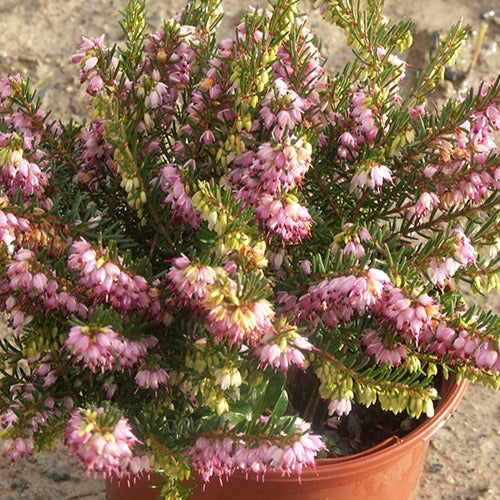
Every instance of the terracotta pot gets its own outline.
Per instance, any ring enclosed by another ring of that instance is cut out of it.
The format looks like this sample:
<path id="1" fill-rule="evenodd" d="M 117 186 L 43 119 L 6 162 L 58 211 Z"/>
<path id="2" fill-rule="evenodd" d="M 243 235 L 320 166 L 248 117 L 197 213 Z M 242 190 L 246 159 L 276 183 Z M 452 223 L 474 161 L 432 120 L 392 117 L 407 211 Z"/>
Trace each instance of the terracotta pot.
<path id="1" fill-rule="evenodd" d="M 437 405 L 435 416 L 427 420 L 403 438 L 393 437 L 364 452 L 340 458 L 318 460 L 316 470 L 310 469 L 304 470 L 300 482 L 295 478 L 282 477 L 279 473 L 268 472 L 263 483 L 245 479 L 243 475 L 236 474 L 221 487 L 216 478 L 203 491 L 200 485 L 189 499 L 196 500 L 216 500 L 223 499 L 246 500 L 275 500 L 279 498 L 290 500 L 405 500 L 414 498 L 422 471 L 430 438 L 448 419 L 461 401 L 468 383 L 463 380 L 458 386 L 453 379 L 444 382 L 441 392 L 441 399 Z M 108 500 L 152 500 L 157 498 L 158 490 L 147 487 L 160 479 L 153 476 L 150 480 L 142 479 L 129 488 L 125 482 L 109 481 L 107 487 Z"/>

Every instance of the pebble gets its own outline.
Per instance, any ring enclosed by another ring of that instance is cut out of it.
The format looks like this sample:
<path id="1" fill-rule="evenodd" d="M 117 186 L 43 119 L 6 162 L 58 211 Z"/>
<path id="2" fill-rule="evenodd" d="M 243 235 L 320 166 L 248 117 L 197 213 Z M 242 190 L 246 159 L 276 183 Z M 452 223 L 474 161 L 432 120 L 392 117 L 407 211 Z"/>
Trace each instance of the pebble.
<path id="1" fill-rule="evenodd" d="M 481 19 L 488 20 L 495 17 L 495 12 L 494 10 L 490 10 L 481 14 Z"/>
<path id="2" fill-rule="evenodd" d="M 411 429 L 413 425 L 413 420 L 410 418 L 406 418 L 401 422 L 400 427 L 402 430 L 407 431 L 411 430 Z"/>
<path id="3" fill-rule="evenodd" d="M 467 76 L 466 72 L 461 70 L 448 67 L 445 70 L 445 79 L 454 83 L 460 83 L 460 82 L 464 81 Z"/>
<path id="4" fill-rule="evenodd" d="M 69 480 L 71 477 L 71 467 L 64 465 L 60 466 L 56 466 L 47 470 L 45 474 L 48 478 L 56 482 L 59 482 Z"/>
<path id="5" fill-rule="evenodd" d="M 431 473 L 435 473 L 439 472 L 443 469 L 443 465 L 440 463 L 432 463 L 425 467 L 426 472 Z"/>

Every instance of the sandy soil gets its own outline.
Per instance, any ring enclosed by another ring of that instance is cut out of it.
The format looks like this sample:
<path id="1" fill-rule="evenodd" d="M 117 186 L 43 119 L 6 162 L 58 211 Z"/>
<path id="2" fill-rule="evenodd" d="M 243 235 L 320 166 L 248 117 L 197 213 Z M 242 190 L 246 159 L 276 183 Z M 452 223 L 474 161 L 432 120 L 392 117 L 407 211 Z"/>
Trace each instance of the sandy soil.
<path id="1" fill-rule="evenodd" d="M 67 118 L 82 116 L 86 111 L 85 98 L 78 89 L 76 69 L 69 62 L 81 34 L 96 36 L 104 32 L 110 42 L 120 39 L 116 13 L 126 4 L 124 0 L 0 0 L 0 77 L 12 71 L 28 74 L 44 101 L 46 109 L 52 109 L 56 116 Z M 445 499 L 450 500 L 492 500 L 500 498 L 500 487 L 497 480 L 500 466 L 496 451 L 500 446 L 500 435 L 497 424 L 500 419 L 500 397 L 477 386 L 469 389 L 462 404 L 449 421 L 432 440 L 418 496 L 419 500 Z M 408 17 L 416 20 L 415 45 L 410 54 L 410 61 L 416 68 L 424 61 L 435 32 L 443 32 L 454 21 L 462 17 L 472 28 L 471 37 L 458 63 L 463 71 L 469 67 L 481 24 L 487 22 L 488 29 L 476 66 L 462 86 L 476 82 L 480 79 L 495 77 L 500 66 L 500 54 L 498 48 L 500 41 L 500 5 L 493 0 L 387 0 L 387 13 L 391 18 Z M 105 498 L 103 481 L 87 478 L 79 466 L 61 448 L 52 452 L 42 453 L 24 463 L 0 467 L 0 499 L 11 500 Z M 309 24 L 320 37 L 330 68 L 338 68 L 346 61 L 347 53 L 342 44 L 342 35 L 313 13 Z M 183 0 L 149 0 L 149 21 L 152 27 L 159 27 L 161 19 L 171 15 L 183 4 Z M 264 1 L 224 0 L 226 15 L 223 36 L 227 36 L 249 3 L 264 5 Z M 452 82 L 445 82 L 441 90 L 442 96 L 450 95 L 459 90 Z M 500 302 L 498 295 L 483 299 L 499 312 Z M 302 0 L 301 7 L 309 12 L 313 2 Z"/>

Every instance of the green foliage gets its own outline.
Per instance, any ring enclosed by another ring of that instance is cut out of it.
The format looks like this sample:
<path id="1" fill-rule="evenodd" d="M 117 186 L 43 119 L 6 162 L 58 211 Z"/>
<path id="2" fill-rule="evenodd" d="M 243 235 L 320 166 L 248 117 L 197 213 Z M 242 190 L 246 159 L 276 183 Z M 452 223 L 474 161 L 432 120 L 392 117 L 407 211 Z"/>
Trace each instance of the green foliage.
<path id="1" fill-rule="evenodd" d="M 498 160 L 492 137 L 500 99 L 500 78 L 432 110 L 425 105 L 464 42 L 467 30 L 454 24 L 405 93 L 399 88 L 407 66 L 399 56 L 412 44 L 411 21 L 388 22 L 378 1 L 318 0 L 326 18 L 343 29 L 354 57 L 339 73 L 327 75 L 315 40 L 292 0 L 276 0 L 268 10 L 259 9 L 245 14 L 233 40 L 219 43 L 216 32 L 222 17 L 220 0 L 191 0 L 177 19 L 165 21 L 155 35 L 146 33 L 146 2 L 130 0 L 122 15 L 123 43 L 107 48 L 102 39 L 84 40 L 80 63 L 93 108 L 88 122 L 59 123 L 41 110 L 41 102 L 24 79 L 1 80 L 5 90 L 0 99 L 0 212 L 0 307 L 16 332 L 0 341 L 0 417 L 11 410 L 17 418 L 2 434 L 7 439 L 34 439 L 38 450 L 64 434 L 73 409 L 102 414 L 93 430 L 105 428 L 104 441 L 123 416 L 139 439 L 134 452 L 162 474 L 161 495 L 181 499 L 189 494 L 193 451 L 199 439 L 228 440 L 233 448 L 289 447 L 309 433 L 325 431 L 329 402 L 355 402 L 414 417 L 432 416 L 439 377 L 453 374 L 498 389 L 499 315 L 468 305 L 458 285 L 464 281 L 481 293 L 500 288 Z M 19 166 L 41 173 L 31 193 Z M 32 420 L 47 412 L 46 424 L 35 427 Z"/>

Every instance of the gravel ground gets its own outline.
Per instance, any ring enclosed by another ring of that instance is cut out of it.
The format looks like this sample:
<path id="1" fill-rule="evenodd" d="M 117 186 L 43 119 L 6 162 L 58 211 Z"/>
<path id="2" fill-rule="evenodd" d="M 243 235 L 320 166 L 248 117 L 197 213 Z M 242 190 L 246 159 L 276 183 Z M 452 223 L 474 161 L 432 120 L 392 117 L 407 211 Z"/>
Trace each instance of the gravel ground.
<path id="1" fill-rule="evenodd" d="M 35 0 L 0 0 L 0 76 L 13 72 L 28 74 L 43 98 L 46 109 L 52 109 L 55 115 L 66 118 L 81 116 L 86 112 L 85 97 L 78 90 L 77 71 L 69 62 L 81 34 L 96 36 L 104 32 L 109 42 L 120 38 L 116 12 L 123 9 L 126 0 Z M 500 400 L 498 395 L 477 386 L 469 389 L 462 403 L 451 419 L 430 442 L 430 448 L 417 500 L 494 500 L 500 498 L 499 478 L 500 466 L 496 451 L 500 444 L 500 438 L 497 423 L 500 419 Z M 415 45 L 409 54 L 411 63 L 417 68 L 425 58 L 435 32 L 444 30 L 462 16 L 472 29 L 471 36 L 457 65 L 464 70 L 469 67 L 482 23 L 487 23 L 487 31 L 477 64 L 463 85 L 472 84 L 483 78 L 495 77 L 500 66 L 500 55 L 497 49 L 500 41 L 500 5 L 493 0 L 387 0 L 387 14 L 394 18 L 406 16 L 416 20 Z M 52 452 L 41 453 L 26 462 L 0 468 L 0 499 L 11 500 L 105 498 L 103 480 L 88 479 L 80 467 L 61 447 Z M 346 60 L 347 54 L 342 45 L 342 35 L 313 14 L 309 24 L 322 40 L 324 51 L 329 57 L 329 68 L 339 68 Z M 149 22 L 154 27 L 159 26 L 161 19 L 172 15 L 184 2 L 179 0 L 148 0 Z M 235 24 L 248 4 L 266 4 L 261 1 L 224 0 L 226 14 L 224 36 L 228 35 L 230 27 Z M 441 89 L 441 95 L 448 96 L 459 90 L 452 82 L 445 82 Z M 500 303 L 498 294 L 481 300 L 498 312 Z M 310 12 L 312 1 L 301 1 L 301 7 Z"/>

